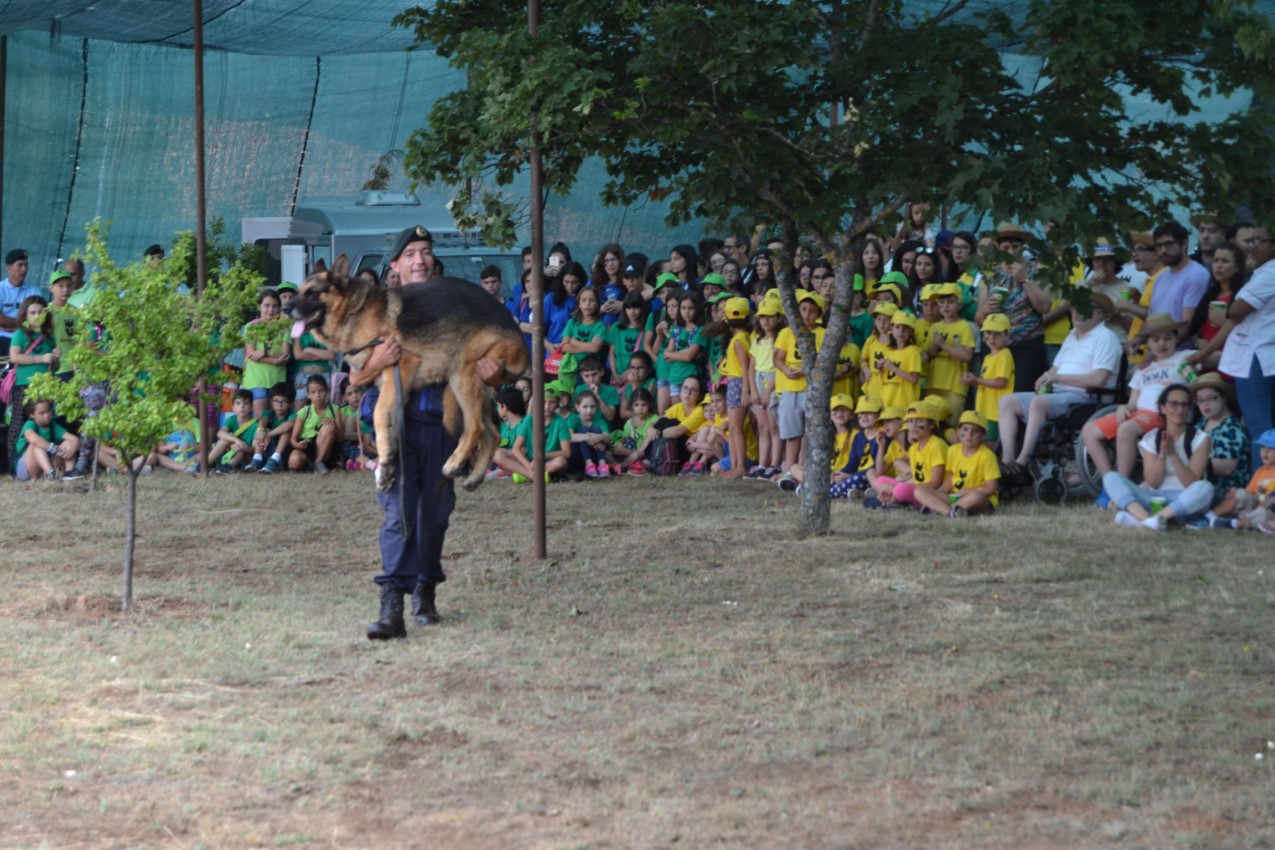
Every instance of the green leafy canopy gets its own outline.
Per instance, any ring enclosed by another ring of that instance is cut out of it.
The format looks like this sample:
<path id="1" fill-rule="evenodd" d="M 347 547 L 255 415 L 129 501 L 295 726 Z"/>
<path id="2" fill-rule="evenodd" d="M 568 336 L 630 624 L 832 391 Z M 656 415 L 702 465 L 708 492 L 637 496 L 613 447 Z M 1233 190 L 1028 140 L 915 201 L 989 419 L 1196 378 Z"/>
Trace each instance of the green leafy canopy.
<path id="1" fill-rule="evenodd" d="M 71 381 L 62 382 L 45 373 L 32 378 L 30 397 L 54 399 L 60 413 L 75 421 L 85 413 L 79 391 L 96 383 L 109 386 L 112 400 L 98 415 L 84 420 L 84 432 L 113 446 L 129 459 L 147 454 L 180 423 L 192 417 L 189 397 L 201 376 L 217 369 L 225 354 L 242 344 L 240 328 L 265 278 L 245 263 L 233 247 L 216 239 L 224 229 L 215 228 L 209 241 L 207 286 L 199 299 L 178 289 L 178 283 L 193 278 L 195 242 L 192 234 L 180 233 L 168 258 L 159 267 L 143 262 L 118 267 L 109 255 L 106 226 L 96 221 L 88 227 L 87 247 L 77 254 L 90 269 L 94 296 L 77 318 L 76 343 L 62 358 L 75 369 Z M 104 345 L 89 343 L 96 324 L 105 329 Z"/>

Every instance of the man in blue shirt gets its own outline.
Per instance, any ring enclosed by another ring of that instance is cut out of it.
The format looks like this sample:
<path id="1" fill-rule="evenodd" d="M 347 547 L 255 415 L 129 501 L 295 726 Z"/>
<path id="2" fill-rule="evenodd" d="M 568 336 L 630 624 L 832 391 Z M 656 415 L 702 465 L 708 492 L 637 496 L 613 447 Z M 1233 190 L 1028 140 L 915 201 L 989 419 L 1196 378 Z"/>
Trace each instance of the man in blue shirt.
<path id="1" fill-rule="evenodd" d="M 18 325 L 18 311 L 21 304 L 27 297 L 41 295 L 40 289 L 25 282 L 29 267 L 28 254 L 25 249 L 14 249 L 9 252 L 5 258 L 7 277 L 0 281 L 0 356 L 7 356 L 12 336 Z"/>

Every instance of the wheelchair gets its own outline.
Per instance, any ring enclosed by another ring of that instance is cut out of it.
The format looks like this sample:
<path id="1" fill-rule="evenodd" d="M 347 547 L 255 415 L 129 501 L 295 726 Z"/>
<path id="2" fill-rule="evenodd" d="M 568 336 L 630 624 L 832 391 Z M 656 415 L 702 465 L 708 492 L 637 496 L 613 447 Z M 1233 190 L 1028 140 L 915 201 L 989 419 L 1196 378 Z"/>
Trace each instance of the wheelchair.
<path id="1" fill-rule="evenodd" d="M 1081 431 L 1087 422 L 1113 413 L 1126 396 L 1125 377 L 1128 367 L 1127 359 L 1122 355 L 1116 388 L 1090 388 L 1089 393 L 1096 399 L 1074 406 L 1066 416 L 1046 423 L 1042 429 L 1033 455 L 1028 465 L 1028 476 L 1008 476 L 1002 480 L 1001 490 L 1005 498 L 1015 498 L 1028 489 L 1040 504 L 1057 505 L 1068 499 L 1095 499 L 1102 491 L 1102 480 L 1081 437 Z M 1114 464 L 1114 444 L 1107 449 Z"/>

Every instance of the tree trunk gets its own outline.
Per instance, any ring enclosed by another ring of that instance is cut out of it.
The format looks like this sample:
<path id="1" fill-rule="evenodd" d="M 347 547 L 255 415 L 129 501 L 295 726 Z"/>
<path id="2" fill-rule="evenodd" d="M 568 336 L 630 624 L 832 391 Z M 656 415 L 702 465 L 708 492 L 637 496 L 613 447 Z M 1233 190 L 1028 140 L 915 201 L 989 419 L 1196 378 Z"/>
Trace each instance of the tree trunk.
<path id="1" fill-rule="evenodd" d="M 124 466 L 127 478 L 126 537 L 124 559 L 124 585 L 122 599 L 122 612 L 127 613 L 131 610 L 135 535 L 136 527 L 136 497 L 138 472 L 132 469 L 132 464 L 127 462 Z"/>

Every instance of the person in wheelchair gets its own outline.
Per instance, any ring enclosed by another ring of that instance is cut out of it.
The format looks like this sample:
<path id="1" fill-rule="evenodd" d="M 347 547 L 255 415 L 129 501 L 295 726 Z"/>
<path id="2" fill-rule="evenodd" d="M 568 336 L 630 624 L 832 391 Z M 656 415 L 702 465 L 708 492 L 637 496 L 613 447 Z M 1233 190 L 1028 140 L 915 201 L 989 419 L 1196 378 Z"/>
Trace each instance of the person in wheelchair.
<path id="1" fill-rule="evenodd" d="M 1026 465 L 1034 452 L 1041 430 L 1047 421 L 1054 421 L 1066 416 L 1071 409 L 1094 400 L 1093 388 L 1114 389 L 1120 367 L 1121 347 L 1118 337 L 1105 325 L 1106 318 L 1114 313 L 1114 305 L 1110 298 L 1100 293 L 1090 293 L 1092 311 L 1085 317 L 1074 306 L 1072 310 L 1073 329 L 1064 342 L 1052 367 L 1036 380 L 1036 393 L 1019 392 L 1005 395 L 999 400 L 1000 450 L 1004 472 L 1017 476 L 1027 475 Z M 1019 441 L 1019 421 L 1024 420 L 1021 445 Z"/>
<path id="2" fill-rule="evenodd" d="M 1181 382 L 1180 364 L 1193 352 L 1186 350 L 1178 351 L 1177 347 L 1185 322 L 1175 322 L 1168 313 L 1155 313 L 1147 317 L 1143 330 L 1146 335 L 1149 353 L 1139 368 L 1133 372 L 1128 381 L 1129 399 L 1112 414 L 1089 420 L 1080 432 L 1099 476 L 1116 469 L 1125 478 L 1131 477 L 1138 456 L 1137 444 L 1142 435 L 1152 430 L 1164 427 L 1164 421 L 1158 410 L 1158 399 L 1167 386 Z M 1116 461 L 1114 468 L 1106 444 L 1114 440 Z"/>

